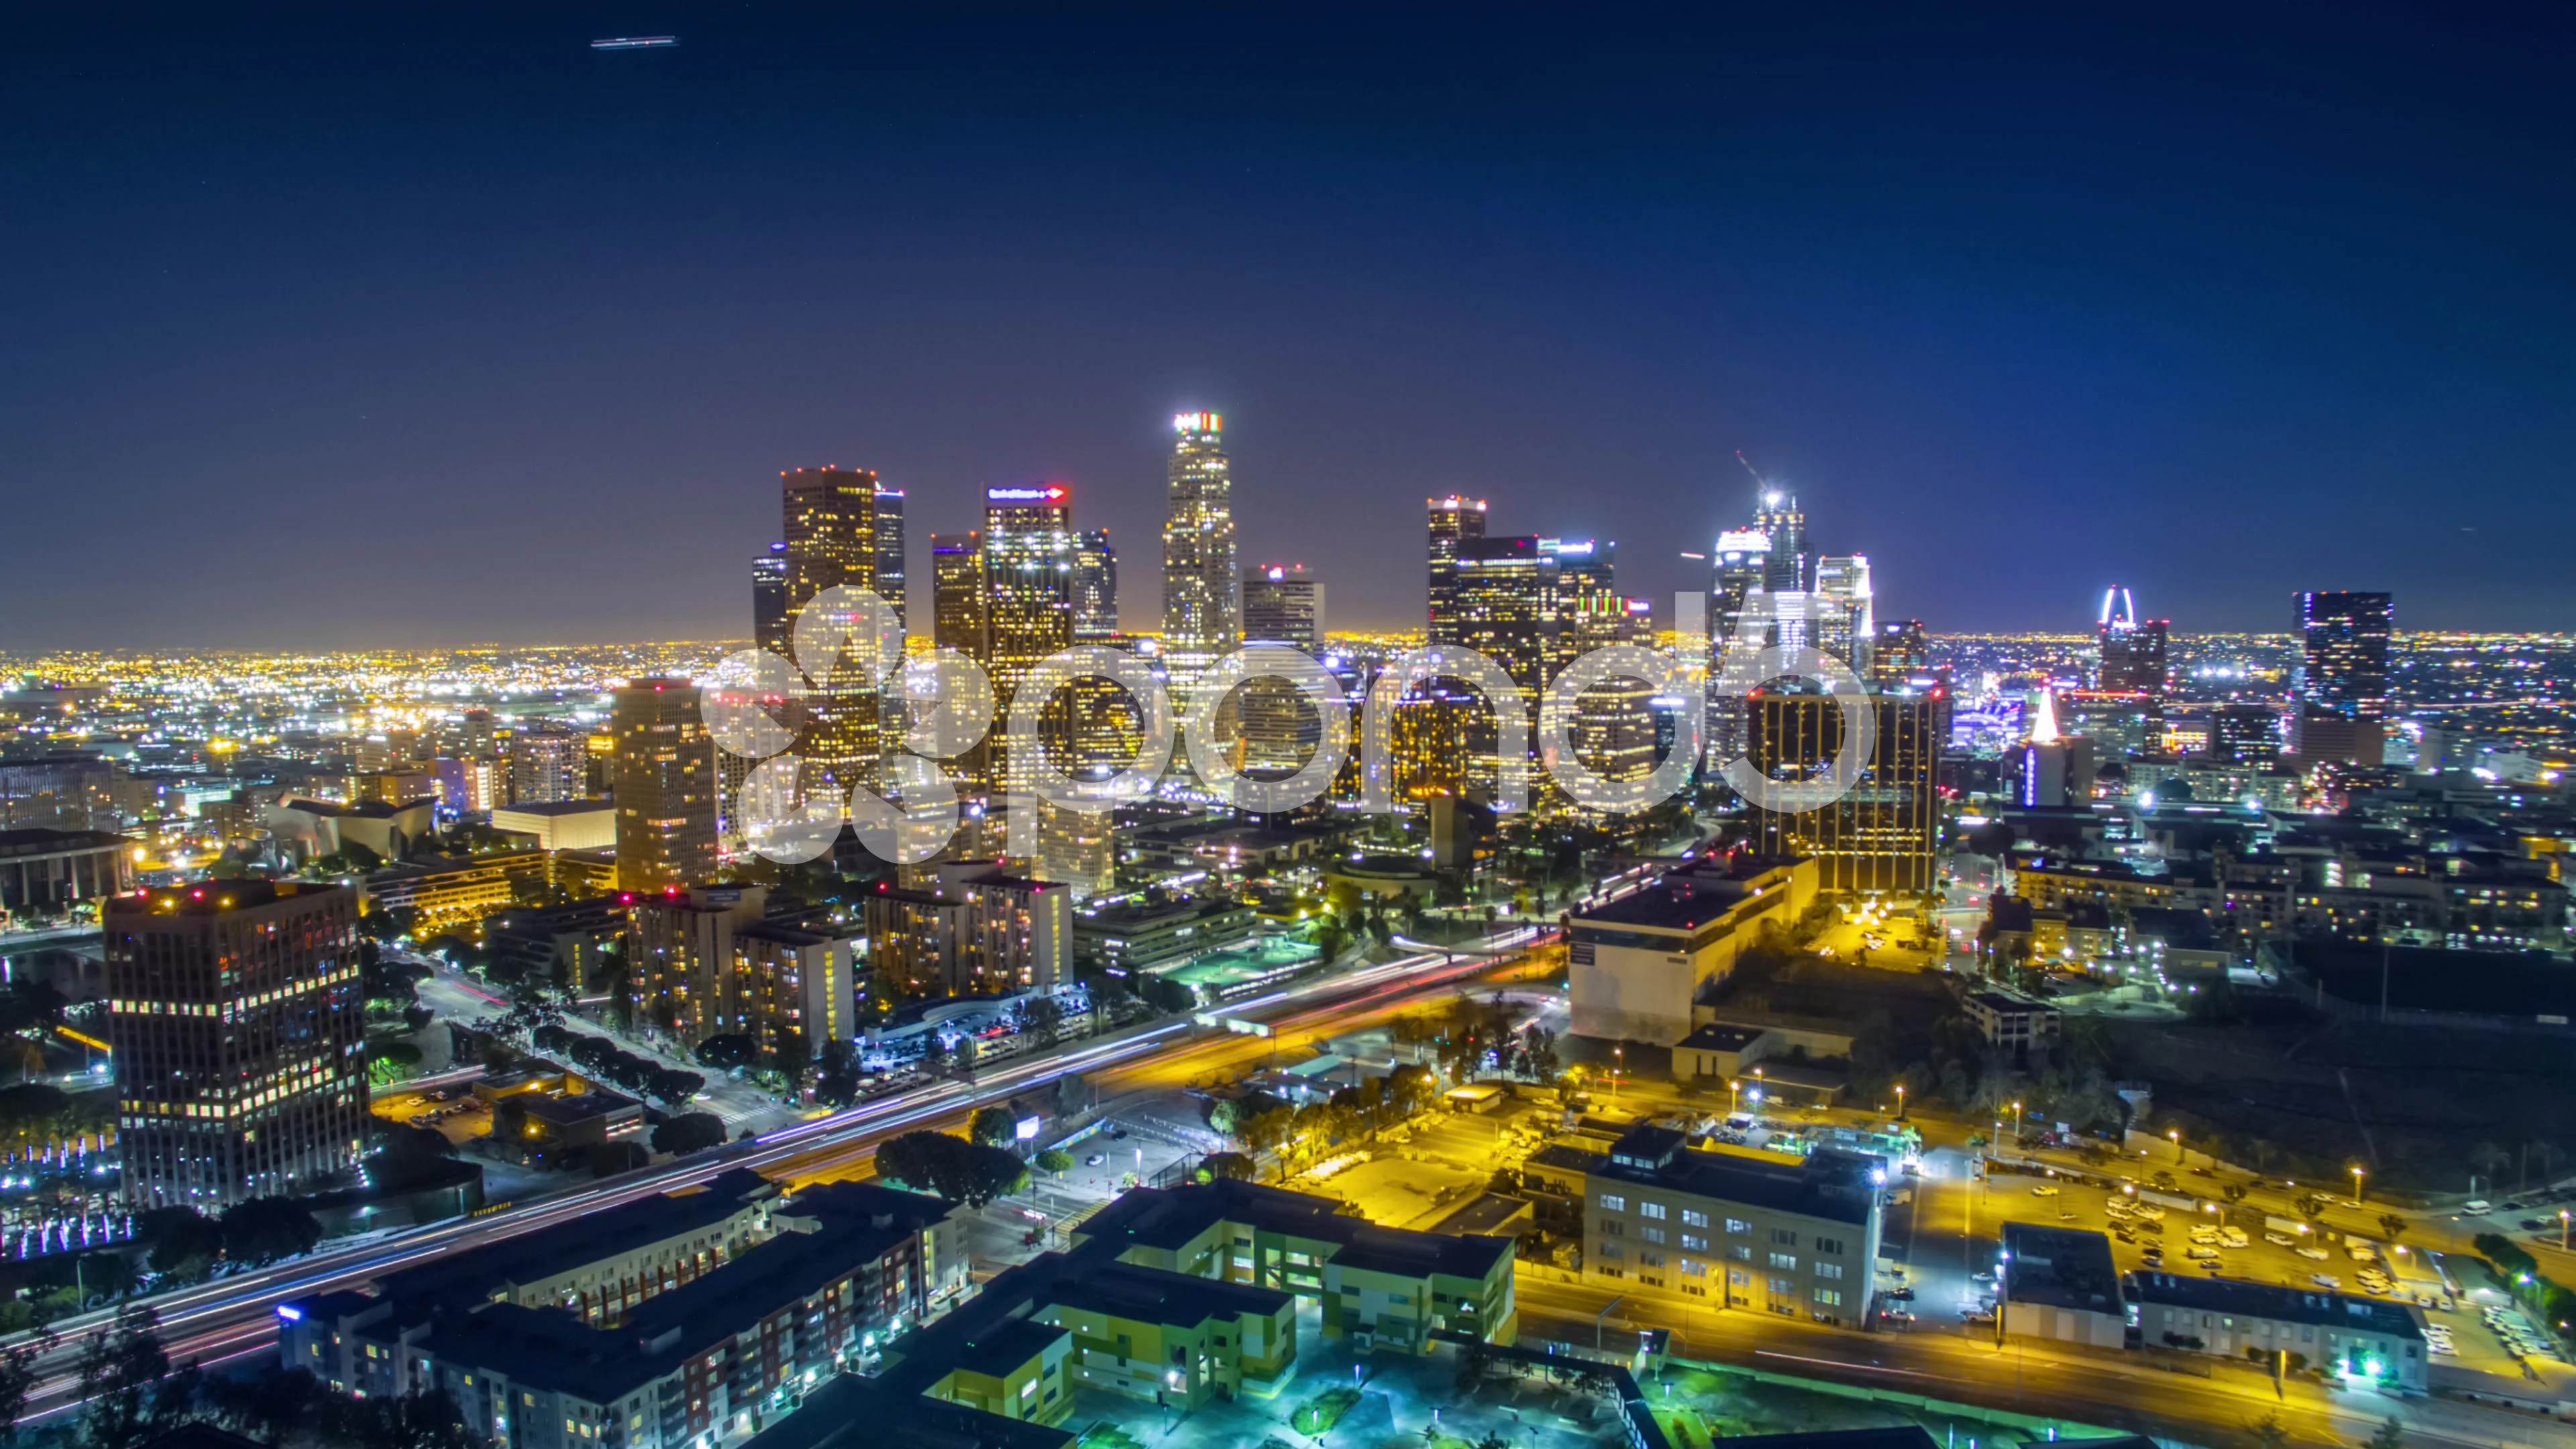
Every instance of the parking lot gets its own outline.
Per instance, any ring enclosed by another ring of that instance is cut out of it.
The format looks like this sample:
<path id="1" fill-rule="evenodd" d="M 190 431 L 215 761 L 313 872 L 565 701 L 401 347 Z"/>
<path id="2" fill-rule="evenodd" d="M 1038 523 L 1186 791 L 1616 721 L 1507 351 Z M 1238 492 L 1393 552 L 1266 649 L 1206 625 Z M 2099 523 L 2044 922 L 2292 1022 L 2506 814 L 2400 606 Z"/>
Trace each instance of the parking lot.
<path id="1" fill-rule="evenodd" d="M 425 1090 L 379 1088 L 370 1105 L 374 1114 L 385 1120 L 439 1131 L 452 1143 L 460 1146 L 486 1132 L 489 1126 L 488 1107 L 474 1096 L 469 1084 Z"/>

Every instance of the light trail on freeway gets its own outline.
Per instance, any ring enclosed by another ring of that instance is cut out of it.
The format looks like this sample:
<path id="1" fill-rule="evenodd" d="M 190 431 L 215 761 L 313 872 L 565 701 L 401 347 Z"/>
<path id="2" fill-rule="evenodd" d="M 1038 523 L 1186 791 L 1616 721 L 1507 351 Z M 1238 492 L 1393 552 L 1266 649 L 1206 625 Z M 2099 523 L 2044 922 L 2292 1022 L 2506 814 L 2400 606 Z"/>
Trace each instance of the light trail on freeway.
<path id="1" fill-rule="evenodd" d="M 1192 1054 L 1176 1048 L 1264 1047 L 1262 1038 L 1203 1028 L 1184 1018 L 993 1068 L 971 1082 L 947 1081 L 782 1128 L 757 1139 L 466 1218 L 402 1230 L 138 1300 L 154 1309 L 172 1363 L 213 1362 L 255 1351 L 274 1340 L 278 1302 L 315 1293 L 355 1288 L 402 1266 L 564 1223 L 636 1200 L 695 1186 L 736 1167 L 799 1180 L 824 1163 L 846 1167 L 866 1160 L 880 1141 L 903 1132 L 961 1119 L 974 1108 L 1054 1077 L 1133 1065 L 1168 1067 Z M 1519 953 L 1554 937 L 1553 928 L 1520 926 L 1484 938 L 1502 953 L 1447 962 L 1435 951 L 1349 971 L 1220 1008 L 1222 1015 L 1292 1030 L 1356 1010 L 1390 1006 L 1511 965 Z M 114 1322 L 115 1309 L 70 1316 L 49 1326 L 60 1342 L 42 1357 L 23 1422 L 38 1421 L 76 1408 L 76 1363 L 83 1340 Z"/>

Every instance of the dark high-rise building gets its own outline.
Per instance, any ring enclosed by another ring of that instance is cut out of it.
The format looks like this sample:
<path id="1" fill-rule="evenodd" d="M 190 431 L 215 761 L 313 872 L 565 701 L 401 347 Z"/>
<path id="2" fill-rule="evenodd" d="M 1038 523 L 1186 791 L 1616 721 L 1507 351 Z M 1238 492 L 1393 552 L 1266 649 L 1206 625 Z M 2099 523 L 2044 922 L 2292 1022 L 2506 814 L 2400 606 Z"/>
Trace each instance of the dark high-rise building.
<path id="1" fill-rule="evenodd" d="M 2373 765 L 2381 763 L 2388 708 L 2388 652 L 2393 629 L 2392 596 L 2383 592 L 2309 592 L 2298 595 L 2298 615 L 2305 655 L 2298 688 L 2297 753 L 2310 763 L 2337 762 Z"/>
<path id="2" fill-rule="evenodd" d="M 876 475 L 869 470 L 826 467 L 783 472 L 783 504 L 788 566 L 788 633 L 792 638 L 797 617 L 818 594 L 835 587 L 874 588 L 878 563 Z M 806 726 L 795 750 L 804 767 L 802 783 L 807 792 L 843 795 L 873 775 L 879 758 L 879 701 L 872 641 L 862 647 L 845 648 L 840 659 L 809 679 L 806 695 Z"/>
<path id="3" fill-rule="evenodd" d="M 1073 627 L 1076 640 L 1101 641 L 1119 634 L 1117 557 L 1106 529 L 1080 532 L 1076 546 L 1073 571 Z"/>
<path id="4" fill-rule="evenodd" d="M 988 488 L 982 544 L 983 569 L 988 589 L 988 669 L 995 696 L 992 757 L 998 789 L 1007 794 L 1021 787 L 1010 775 L 1005 739 L 1013 697 L 1036 664 L 1073 644 L 1072 569 L 1074 543 L 1068 488 L 1060 483 L 1030 487 Z"/>
<path id="5" fill-rule="evenodd" d="M 112 898 L 105 904 L 103 923 L 109 1038 L 117 1074 L 123 1195 L 133 1209 L 188 1205 L 211 1214 L 252 1198 L 308 1194 L 363 1162 L 369 1101 L 355 890 L 347 887 L 295 881 L 213 880 Z"/>
<path id="6" fill-rule="evenodd" d="M 2115 585 L 2106 592 L 2097 627 L 2097 661 L 2095 689 L 2108 692 L 2143 692 L 2160 703 L 2168 691 L 2170 677 L 2167 660 L 2169 620 L 2138 620 L 2129 589 Z"/>
<path id="7" fill-rule="evenodd" d="M 1821 890 L 1917 894 L 1933 889 L 1938 816 L 1934 787 L 1939 745 L 1933 727 L 1937 704 L 1933 696 L 1881 696 L 1864 701 L 1876 714 L 1877 738 L 1872 758 L 1853 787 L 1839 799 L 1814 811 L 1792 812 L 1755 808 L 1756 849 L 1764 854 L 1817 857 Z M 1750 700 L 1748 754 L 1755 767 L 1774 779 L 1789 781 L 1826 779 L 1843 738 L 1842 701 L 1831 695 L 1764 692 Z"/>
<path id="8" fill-rule="evenodd" d="M 1429 545 L 1428 644 L 1434 648 L 1461 643 L 1456 627 L 1456 560 L 1461 541 L 1484 537 L 1487 505 L 1484 500 L 1468 500 L 1454 494 L 1444 499 L 1427 500 Z"/>
<path id="9" fill-rule="evenodd" d="M 2251 703 L 2221 703 L 2210 709 L 2206 753 L 2231 763 L 2253 765 L 2276 764 L 2281 751 L 2279 712 L 2270 705 Z"/>
<path id="10" fill-rule="evenodd" d="M 1869 682 L 1874 690 L 1885 692 L 1908 685 L 1916 678 L 1929 676 L 1931 668 L 1925 625 L 1919 619 L 1879 623 L 1870 655 Z"/>
<path id="11" fill-rule="evenodd" d="M 787 544 L 780 542 L 771 544 L 764 553 L 755 557 L 753 568 L 753 635 L 756 649 L 784 656 L 791 655 L 788 634 L 788 578 Z"/>
<path id="12" fill-rule="evenodd" d="M 909 623 L 905 520 L 906 494 L 904 490 L 879 485 L 873 496 L 874 513 L 875 565 L 872 588 L 895 608 L 898 619 Z"/>
<path id="13" fill-rule="evenodd" d="M 629 682 L 614 694 L 610 726 L 613 738 L 618 882 L 621 889 L 639 891 L 703 883 L 713 876 L 717 863 L 717 781 L 715 748 L 701 717 L 701 690 L 685 680 L 645 676 Z"/>

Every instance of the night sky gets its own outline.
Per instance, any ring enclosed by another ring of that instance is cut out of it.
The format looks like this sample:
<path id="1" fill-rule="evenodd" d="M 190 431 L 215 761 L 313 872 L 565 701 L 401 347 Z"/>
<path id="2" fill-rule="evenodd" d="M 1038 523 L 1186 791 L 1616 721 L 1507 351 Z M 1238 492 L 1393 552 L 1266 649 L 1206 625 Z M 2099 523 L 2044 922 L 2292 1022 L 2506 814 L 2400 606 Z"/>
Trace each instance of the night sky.
<path id="1" fill-rule="evenodd" d="M 278 8 L 16 7 L 0 48 L 0 647 L 293 647 L 747 635 L 749 558 L 777 533 L 776 471 L 808 462 L 869 465 L 912 493 L 913 549 L 977 516 L 981 486 L 1060 478 L 1121 551 L 1127 626 L 1153 627 L 1169 416 L 1204 406 L 1227 414 L 1245 562 L 1304 561 L 1326 579 L 1336 627 L 1420 623 L 1423 497 L 1456 489 L 1492 499 L 1494 530 L 1616 538 L 1624 589 L 1665 600 L 1705 574 L 1679 558 L 1750 507 L 1736 448 L 1801 491 L 1819 546 L 1873 557 L 1882 612 L 1943 630 L 2081 628 L 2110 581 L 2182 629 L 2285 628 L 2297 588 L 2394 589 L 2401 627 L 2576 628 L 2576 569 L 2566 565 L 2576 372 L 2576 47 L 2564 9 L 2167 7 L 1326 8 L 909 6 L 886 16 L 759 6 L 512 4 Z M 676 50 L 595 54 L 593 37 L 661 33 Z"/>

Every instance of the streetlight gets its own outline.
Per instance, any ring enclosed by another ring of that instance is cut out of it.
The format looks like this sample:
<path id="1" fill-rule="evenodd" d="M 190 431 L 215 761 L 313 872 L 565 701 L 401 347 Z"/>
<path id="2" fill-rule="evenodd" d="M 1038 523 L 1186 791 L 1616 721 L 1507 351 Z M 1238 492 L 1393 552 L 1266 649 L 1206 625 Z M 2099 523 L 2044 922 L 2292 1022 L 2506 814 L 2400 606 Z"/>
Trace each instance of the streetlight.
<path id="1" fill-rule="evenodd" d="M 1619 1075 L 1624 1066 L 1624 1045 L 1614 1046 L 1614 1056 L 1615 1060 L 1612 1078 L 1612 1100 L 1616 1100 Z"/>
<path id="2" fill-rule="evenodd" d="M 2016 1101 L 2011 1104 L 2016 1116 L 2015 1143 L 2017 1148 L 2021 1145 L 2023 1110 L 2023 1102 Z"/>
<path id="3" fill-rule="evenodd" d="M 1899 1109 L 1897 1116 L 1898 1121 L 1902 1122 L 1906 1120 L 1905 1086 L 1900 1083 L 1895 1086 Z"/>
<path id="4" fill-rule="evenodd" d="M 2562 1252 L 2568 1251 L 2571 1212 L 2563 1208 L 2559 1213 L 2562 1227 L 2562 1241 L 2561 1248 Z"/>
<path id="5" fill-rule="evenodd" d="M 2360 1206 L 2363 1199 L 2363 1187 L 2364 1169 L 2358 1165 L 2354 1165 L 2350 1170 L 2355 1182 L 2355 1205 Z"/>
<path id="6" fill-rule="evenodd" d="M 2180 1142 L 2179 1129 L 2168 1131 L 2169 1139 L 2173 1141 L 2176 1149 L 2176 1160 L 2179 1165 L 2184 1159 L 2184 1152 Z"/>
<path id="7" fill-rule="evenodd" d="M 1730 1091 L 1730 1116 L 1735 1115 L 1739 1104 L 1741 1083 L 1739 1079 L 1731 1078 L 1728 1083 Z"/>

